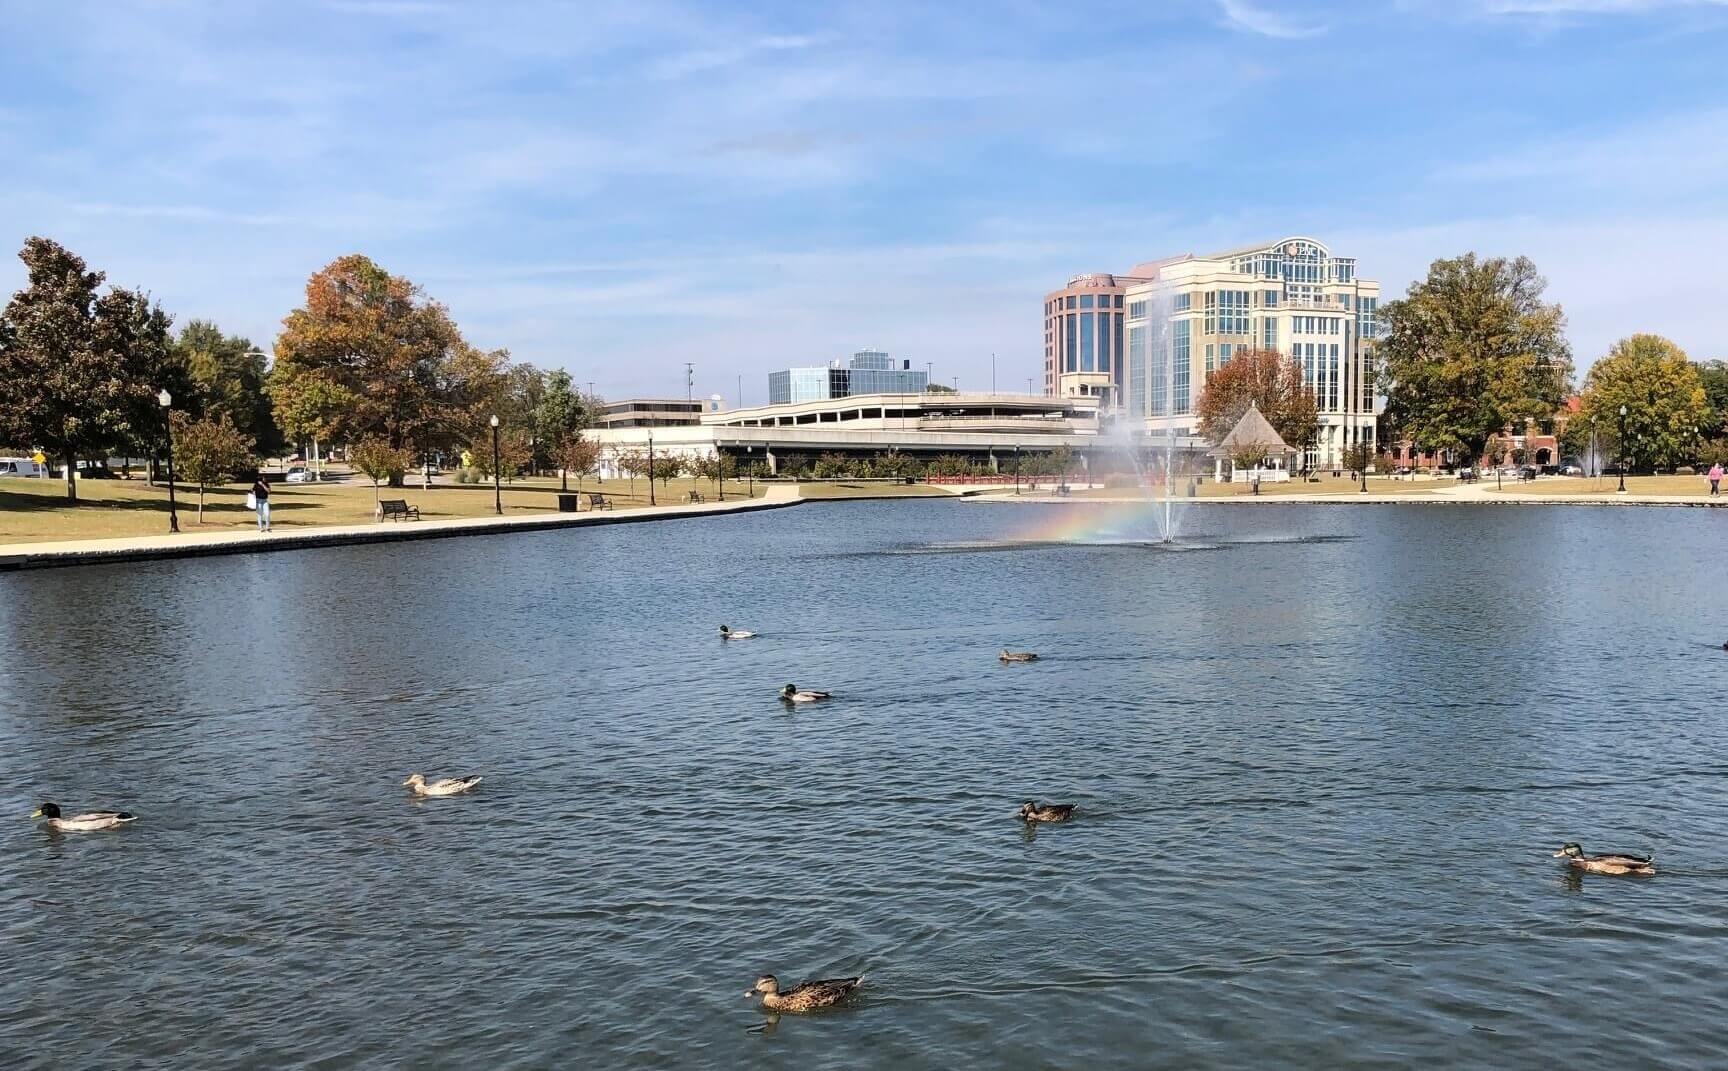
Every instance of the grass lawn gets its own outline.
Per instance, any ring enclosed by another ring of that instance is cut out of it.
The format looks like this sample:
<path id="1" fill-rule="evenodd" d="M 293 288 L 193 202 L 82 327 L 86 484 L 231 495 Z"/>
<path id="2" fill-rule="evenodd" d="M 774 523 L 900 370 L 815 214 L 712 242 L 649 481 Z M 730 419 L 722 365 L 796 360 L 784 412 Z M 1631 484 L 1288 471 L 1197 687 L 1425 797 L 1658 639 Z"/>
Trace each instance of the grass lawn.
<path id="1" fill-rule="evenodd" d="M 798 483 L 798 492 L 803 498 L 832 500 L 877 498 L 940 497 L 953 497 L 948 491 L 921 483 L 910 485 L 887 482 L 834 480 L 805 482 Z"/>
<path id="2" fill-rule="evenodd" d="M 79 505 L 67 505 L 64 481 L 0 477 L 0 544 L 165 534 L 168 530 L 168 499 L 166 486 L 149 487 L 143 480 L 95 480 L 78 482 Z M 272 526 L 278 529 L 368 523 L 373 521 L 374 493 L 369 481 L 360 479 L 316 484 L 272 483 Z M 255 529 L 255 514 L 245 508 L 246 485 L 227 485 L 207 489 L 203 525 L 197 521 L 197 491 L 182 484 L 176 490 L 182 532 Z M 419 508 L 424 519 L 449 519 L 492 515 L 494 507 L 491 486 L 434 485 L 429 491 L 416 486 L 379 489 L 379 497 L 404 499 Z M 520 479 L 504 487 L 502 499 L 506 516 L 556 512 L 557 478 Z M 602 492 L 620 510 L 648 506 L 647 481 L 611 480 L 599 485 L 589 478 L 582 483 L 583 493 Z M 655 489 L 658 505 L 682 503 L 693 489 L 710 501 L 717 501 L 713 482 L 682 477 Z M 746 481 L 727 481 L 726 498 L 745 497 Z M 765 486 L 757 481 L 754 496 L 761 497 Z"/>
<path id="3" fill-rule="evenodd" d="M 1618 487 L 1618 477 L 1604 476 L 1545 479 L 1523 484 L 1506 483 L 1501 493 L 1532 495 L 1613 495 Z M 1666 496 L 1685 496 L 1708 495 L 1709 487 L 1706 477 L 1701 474 L 1693 476 L 1658 475 L 1654 476 L 1627 476 L 1626 481 L 1627 493 L 1635 495 Z M 1492 481 L 1484 480 L 1484 484 L 1492 488 Z"/>

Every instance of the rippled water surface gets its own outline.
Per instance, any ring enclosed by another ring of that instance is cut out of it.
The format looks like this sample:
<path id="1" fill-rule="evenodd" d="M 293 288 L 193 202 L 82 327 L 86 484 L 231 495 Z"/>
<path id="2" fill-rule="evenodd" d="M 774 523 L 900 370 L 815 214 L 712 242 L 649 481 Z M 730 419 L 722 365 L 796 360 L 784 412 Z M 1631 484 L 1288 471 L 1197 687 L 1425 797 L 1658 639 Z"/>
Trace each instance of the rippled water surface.
<path id="1" fill-rule="evenodd" d="M 721 519 L 0 576 L 0 1066 L 12 1068 L 1083 1067 L 1724 1066 L 1728 1057 L 1728 796 L 1723 511 L 1562 508 L 1194 506 L 1184 525 L 1205 552 L 1040 541 L 1059 507 L 913 501 L 822 505 Z M 766 1022 L 742 993 L 765 970 L 786 980 L 867 972 L 862 999 L 825 1014 Z M 1655 879 L 1571 878 L 1549 854 L 1564 840 L 1658 854 Z M 141 821 L 113 833 L 55 836 L 23 818 L 42 799 L 135 810 Z M 398 784 L 411 771 L 486 775 L 474 797 L 414 803 Z M 1013 814 L 1030 797 L 1079 803 L 1074 823 L 1028 832 Z M 789 712 L 774 696 L 785 681 L 837 692 L 832 704 Z M 1039 664 L 1000 666 L 1001 646 L 1039 650 Z M 720 622 L 762 630 L 758 640 L 721 643 Z"/>

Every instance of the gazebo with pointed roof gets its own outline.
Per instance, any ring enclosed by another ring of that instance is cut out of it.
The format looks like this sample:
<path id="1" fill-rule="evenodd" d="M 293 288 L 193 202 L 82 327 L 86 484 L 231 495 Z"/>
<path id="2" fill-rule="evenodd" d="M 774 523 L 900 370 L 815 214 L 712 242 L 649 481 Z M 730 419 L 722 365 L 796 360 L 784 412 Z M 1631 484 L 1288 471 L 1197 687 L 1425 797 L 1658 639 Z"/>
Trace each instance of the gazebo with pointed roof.
<path id="1" fill-rule="evenodd" d="M 1224 462 L 1229 461 L 1233 476 L 1236 470 L 1235 459 L 1250 451 L 1257 451 L 1261 457 L 1275 459 L 1274 471 L 1279 473 L 1278 479 L 1288 479 L 1286 459 L 1300 452 L 1286 443 L 1258 408 L 1257 403 L 1251 401 L 1250 406 L 1223 440 L 1208 453 L 1215 459 L 1215 476 L 1221 480 Z"/>

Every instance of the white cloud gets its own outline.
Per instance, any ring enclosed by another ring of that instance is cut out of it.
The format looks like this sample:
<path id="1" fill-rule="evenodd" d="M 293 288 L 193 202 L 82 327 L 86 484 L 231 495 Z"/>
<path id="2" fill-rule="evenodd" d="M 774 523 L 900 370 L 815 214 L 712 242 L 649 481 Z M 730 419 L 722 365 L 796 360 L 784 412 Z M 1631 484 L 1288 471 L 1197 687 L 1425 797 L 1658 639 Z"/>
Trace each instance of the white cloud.
<path id="1" fill-rule="evenodd" d="M 1325 32 L 1324 27 L 1297 22 L 1284 15 L 1260 8 L 1244 0 L 1216 0 L 1227 24 L 1233 28 L 1264 36 L 1283 39 L 1298 39 L 1316 36 Z"/>

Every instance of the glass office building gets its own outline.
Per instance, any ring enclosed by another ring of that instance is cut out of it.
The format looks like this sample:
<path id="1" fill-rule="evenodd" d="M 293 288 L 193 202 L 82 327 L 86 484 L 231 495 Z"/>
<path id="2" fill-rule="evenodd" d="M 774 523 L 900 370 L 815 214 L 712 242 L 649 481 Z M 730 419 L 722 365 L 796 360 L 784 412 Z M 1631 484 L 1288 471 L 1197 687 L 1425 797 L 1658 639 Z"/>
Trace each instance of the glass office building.
<path id="1" fill-rule="evenodd" d="M 827 366 L 795 368 L 769 373 L 769 404 L 783 404 L 827 400 L 851 395 L 892 393 L 923 394 L 928 384 L 927 372 L 911 370 L 909 360 L 896 361 L 883 351 L 865 350 L 857 352 L 846 366 L 837 361 Z"/>

